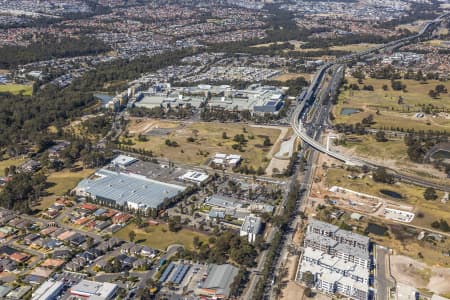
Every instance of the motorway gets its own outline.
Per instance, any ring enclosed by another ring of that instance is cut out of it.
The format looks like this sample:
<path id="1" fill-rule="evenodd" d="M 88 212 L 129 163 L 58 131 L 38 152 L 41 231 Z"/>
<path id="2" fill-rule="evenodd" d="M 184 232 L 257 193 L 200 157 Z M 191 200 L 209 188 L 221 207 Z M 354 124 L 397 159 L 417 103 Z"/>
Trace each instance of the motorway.
<path id="1" fill-rule="evenodd" d="M 254 290 L 260 279 L 260 274 L 263 270 L 266 262 L 266 258 L 268 250 L 265 250 L 259 255 L 256 268 L 252 269 L 247 287 L 240 299 L 253 299 Z M 298 175 L 299 168 L 297 166 L 295 174 L 291 177 L 291 181 L 288 185 L 283 197 L 282 203 L 278 206 L 276 212 L 275 210 L 274 216 L 279 216 L 283 215 L 288 195 L 295 183 Z M 270 244 L 277 233 L 278 229 L 274 227 L 271 227 L 267 235 L 266 239 L 266 243 Z M 274 280 L 269 276 L 268 282 Z M 300 158 L 302 154 L 300 152 L 299 156 Z M 283 246 L 278 249 L 283 249 Z M 274 261 L 274 267 L 276 262 Z"/>
<path id="2" fill-rule="evenodd" d="M 434 183 L 417 177 L 399 173 L 395 170 L 358 157 L 350 157 L 338 152 L 329 150 L 321 143 L 317 137 L 327 123 L 329 112 L 331 108 L 331 104 L 322 105 L 325 97 L 336 92 L 339 86 L 338 82 L 341 78 L 341 69 L 346 64 L 384 49 L 393 49 L 415 41 L 420 38 L 429 36 L 429 30 L 434 28 L 435 25 L 450 15 L 450 12 L 425 24 L 421 31 L 415 35 L 391 42 L 387 44 L 361 52 L 345 56 L 336 60 L 335 62 L 330 62 L 321 67 L 316 74 L 306 94 L 297 106 L 292 116 L 291 125 L 295 133 L 301 138 L 303 142 L 309 145 L 314 149 L 349 165 L 361 166 L 365 165 L 374 169 L 380 167 L 385 167 L 387 171 L 402 181 L 425 187 L 431 187 L 445 191 L 450 192 L 450 186 Z M 333 71 L 330 83 L 326 86 L 325 81 L 326 75 L 329 70 Z M 306 123 L 308 114 L 319 111 L 319 116 L 314 115 L 311 121 Z M 326 89 L 322 90 L 325 85 Z"/>
<path id="3" fill-rule="evenodd" d="M 291 125 L 295 133 L 301 138 L 304 143 L 299 155 L 307 158 L 306 170 L 302 177 L 300 190 L 307 191 L 299 193 L 297 202 L 298 208 L 307 199 L 313 173 L 313 165 L 317 152 L 309 150 L 317 150 L 348 164 L 361 166 L 365 165 L 378 167 L 359 158 L 349 157 L 329 150 L 319 142 L 321 134 L 328 123 L 328 117 L 331 107 L 330 103 L 325 103 L 326 98 L 336 93 L 342 79 L 345 64 L 370 55 L 375 52 L 385 49 L 394 49 L 426 36 L 432 28 L 450 14 L 446 14 L 434 20 L 426 23 L 419 33 L 372 49 L 342 57 L 331 63 L 327 63 L 318 70 L 305 96 L 301 99 L 296 98 L 300 101 L 292 115 Z M 297 223 L 298 218 L 293 218 L 289 224 L 289 229 L 283 236 L 279 251 L 278 259 L 273 262 L 274 271 L 265 284 L 265 299 L 275 299 L 274 286 L 276 275 L 287 248 L 287 244 L 291 239 L 292 233 Z M 378 288 L 377 299 L 387 299 L 388 288 L 393 285 L 386 272 L 386 253 L 379 249 L 377 253 L 377 261 L 379 277 L 376 284 Z M 257 276 L 252 276 L 249 287 L 242 299 L 251 299 L 252 292 L 256 285 Z M 417 179 L 394 173 L 398 178 L 415 182 Z M 328 84 L 324 83 L 328 70 L 334 70 Z M 299 165 L 297 164 L 295 173 L 292 177 L 292 182 L 296 181 L 299 174 Z M 419 179 L 418 184 L 426 186 L 436 185 Z M 305 126 L 301 125 L 309 116 L 309 123 Z M 262 261 L 264 261 L 265 255 L 258 262 L 258 270 Z M 450 187 L 438 187 L 444 190 L 450 190 Z M 289 190 L 293 185 L 289 185 Z"/>

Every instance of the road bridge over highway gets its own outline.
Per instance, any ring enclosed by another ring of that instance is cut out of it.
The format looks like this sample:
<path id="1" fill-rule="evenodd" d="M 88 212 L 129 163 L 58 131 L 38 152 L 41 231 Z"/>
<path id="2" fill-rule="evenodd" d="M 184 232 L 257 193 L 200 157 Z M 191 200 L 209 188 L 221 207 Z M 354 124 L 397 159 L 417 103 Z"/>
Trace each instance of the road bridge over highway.
<path id="1" fill-rule="evenodd" d="M 296 134 L 300 137 L 302 141 L 314 149 L 349 165 L 357 166 L 361 166 L 365 165 L 374 168 L 381 167 L 385 167 L 361 158 L 346 155 L 329 149 L 318 140 L 320 136 L 321 130 L 323 124 L 311 124 L 316 132 L 311 136 L 302 124 L 302 120 L 317 101 L 317 96 L 328 71 L 338 64 L 344 64 L 352 62 L 358 59 L 387 48 L 391 49 L 396 48 L 424 37 L 428 37 L 430 33 L 438 24 L 450 16 L 450 12 L 426 23 L 422 28 L 420 32 L 412 36 L 403 38 L 372 49 L 342 57 L 333 62 L 330 62 L 324 65 L 318 70 L 311 83 L 305 96 L 301 99 L 292 115 L 291 126 Z M 407 175 L 401 174 L 394 170 L 385 168 L 399 179 L 403 181 L 426 187 L 431 187 L 450 192 L 450 187 L 447 185 L 442 185 L 431 182 Z"/>

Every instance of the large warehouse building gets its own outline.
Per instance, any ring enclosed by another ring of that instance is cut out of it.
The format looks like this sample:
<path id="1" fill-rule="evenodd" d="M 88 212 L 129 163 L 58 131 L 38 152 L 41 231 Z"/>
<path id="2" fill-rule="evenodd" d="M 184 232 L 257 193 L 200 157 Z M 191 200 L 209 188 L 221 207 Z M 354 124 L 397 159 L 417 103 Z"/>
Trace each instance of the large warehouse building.
<path id="1" fill-rule="evenodd" d="M 70 294 L 76 296 L 83 298 L 90 299 L 106 300 L 113 299 L 118 287 L 116 284 L 105 282 L 104 283 L 91 281 L 87 280 L 83 280 L 75 285 L 70 289 Z"/>
<path id="2" fill-rule="evenodd" d="M 78 196 L 90 197 L 94 199 L 100 200 L 114 204 L 125 205 L 131 208 L 138 209 L 155 208 L 159 208 L 165 199 L 169 199 L 174 197 L 179 193 L 184 191 L 186 187 L 166 183 L 150 179 L 141 175 L 111 171 L 106 169 L 100 169 L 92 176 L 81 181 L 76 188 L 75 191 Z"/>
<path id="3" fill-rule="evenodd" d="M 207 276 L 204 281 L 200 285 L 197 294 L 202 295 L 209 297 L 213 297 L 216 299 L 225 299 L 229 297 L 231 290 L 231 285 L 239 272 L 239 269 L 229 264 L 225 264 L 221 265 L 211 264 L 208 269 Z"/>

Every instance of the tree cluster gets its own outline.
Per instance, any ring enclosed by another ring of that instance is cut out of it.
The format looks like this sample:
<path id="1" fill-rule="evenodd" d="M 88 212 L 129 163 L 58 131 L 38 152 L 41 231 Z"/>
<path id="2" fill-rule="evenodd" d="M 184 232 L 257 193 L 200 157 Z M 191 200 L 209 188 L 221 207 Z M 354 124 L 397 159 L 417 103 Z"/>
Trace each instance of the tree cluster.
<path id="1" fill-rule="evenodd" d="M 254 245 L 250 244 L 246 237 L 240 237 L 238 233 L 230 230 L 227 230 L 219 235 L 217 238 L 209 239 L 212 244 L 203 243 L 199 243 L 196 251 L 184 250 L 181 254 L 182 258 L 195 259 L 202 261 L 206 261 L 210 263 L 214 263 L 221 264 L 226 263 L 229 259 L 244 267 L 253 267 L 255 264 L 255 260 L 257 256 L 257 251 Z"/>
<path id="2" fill-rule="evenodd" d="M 433 228 L 438 229 L 444 232 L 450 232 L 450 227 L 446 220 L 441 219 L 438 221 L 434 221 L 431 225 Z"/>
<path id="3" fill-rule="evenodd" d="M 426 153 L 434 146 L 440 143 L 448 142 L 448 134 L 431 133 L 418 132 L 420 133 L 411 133 L 405 136 L 404 141 L 407 147 L 408 147 L 407 152 L 409 158 L 414 162 L 419 163 L 423 163 L 425 158 Z"/>
<path id="4" fill-rule="evenodd" d="M 387 172 L 386 168 L 382 167 L 378 167 L 374 172 L 373 170 L 372 176 L 374 181 L 377 182 L 385 183 L 390 184 L 394 184 L 395 182 L 395 177 Z"/>
<path id="5" fill-rule="evenodd" d="M 38 200 L 42 192 L 45 188 L 46 178 L 42 173 L 33 174 L 21 172 L 22 173 L 14 173 L 10 179 L 5 185 L 0 193 L 0 205 L 5 208 L 18 211 L 22 213 L 30 213 L 31 211 L 30 207 L 32 202 Z"/>
<path id="6" fill-rule="evenodd" d="M 32 42 L 29 46 L 4 46 L 0 48 L 0 68 L 9 69 L 24 64 L 36 61 L 47 60 L 54 58 L 72 57 L 86 55 L 96 55 L 110 50 L 110 48 L 103 42 L 92 37 L 85 36 L 81 36 L 77 38 L 69 37 L 58 37 L 50 35 L 45 35 L 38 38 L 36 42 Z"/>

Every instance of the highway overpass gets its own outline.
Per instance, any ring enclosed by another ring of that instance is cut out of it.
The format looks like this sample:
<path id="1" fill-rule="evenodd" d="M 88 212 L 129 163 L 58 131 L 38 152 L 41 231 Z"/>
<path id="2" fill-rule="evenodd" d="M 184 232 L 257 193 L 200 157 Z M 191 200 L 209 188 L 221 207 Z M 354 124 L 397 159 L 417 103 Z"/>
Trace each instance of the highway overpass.
<path id="1" fill-rule="evenodd" d="M 302 118 L 305 117 L 308 110 L 315 102 L 322 81 L 325 77 L 326 72 L 331 69 L 334 65 L 351 62 L 356 59 L 386 48 L 395 48 L 417 39 L 423 36 L 438 23 L 450 16 L 450 12 L 426 23 L 423 27 L 420 32 L 412 36 L 395 41 L 361 52 L 345 56 L 333 62 L 328 63 L 322 66 L 316 73 L 310 85 L 306 94 L 297 106 L 292 115 L 291 126 L 296 134 L 300 137 L 302 141 L 310 146 L 314 149 L 349 165 L 358 166 L 366 165 L 373 168 L 380 167 L 372 162 L 355 157 L 350 157 L 345 155 L 328 149 L 318 141 L 309 135 L 302 125 Z M 406 175 L 400 174 L 394 170 L 387 169 L 398 178 L 403 181 L 426 187 L 431 187 L 450 192 L 450 187 L 445 185 L 444 186 L 414 177 Z M 312 126 L 320 127 L 319 123 Z M 318 127 L 316 130 L 320 130 Z"/>

